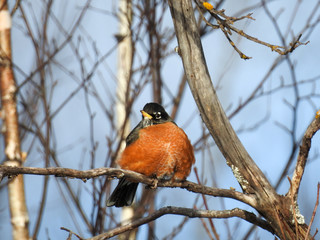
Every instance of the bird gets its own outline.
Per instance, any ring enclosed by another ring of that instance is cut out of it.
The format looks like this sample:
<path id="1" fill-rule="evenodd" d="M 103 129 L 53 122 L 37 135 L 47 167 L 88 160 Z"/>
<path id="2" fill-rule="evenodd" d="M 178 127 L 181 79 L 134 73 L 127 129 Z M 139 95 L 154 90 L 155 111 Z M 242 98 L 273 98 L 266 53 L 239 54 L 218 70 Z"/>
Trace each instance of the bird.
<path id="1" fill-rule="evenodd" d="M 191 171 L 191 167 L 195 162 L 194 150 L 192 145 L 186 134 L 173 120 L 161 105 L 154 102 L 146 104 L 141 111 L 142 119 L 134 129 L 129 134 L 126 139 L 126 146 L 117 162 L 121 169 L 133 171 L 158 180 L 175 181 L 185 181 Z M 130 182 L 127 178 L 123 177 L 119 181 L 115 189 L 107 201 L 107 207 L 113 206 L 118 207 L 130 206 L 133 202 L 138 185 L 136 182 Z"/>

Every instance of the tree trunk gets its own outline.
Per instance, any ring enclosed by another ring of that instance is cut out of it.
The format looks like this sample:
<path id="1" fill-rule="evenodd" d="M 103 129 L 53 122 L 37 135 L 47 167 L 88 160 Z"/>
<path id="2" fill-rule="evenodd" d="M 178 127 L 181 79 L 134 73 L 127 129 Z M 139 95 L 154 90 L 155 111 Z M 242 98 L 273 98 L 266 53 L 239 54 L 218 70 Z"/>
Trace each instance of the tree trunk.
<path id="1" fill-rule="evenodd" d="M 22 166 L 22 161 L 20 145 L 20 138 L 18 124 L 18 116 L 15 96 L 16 92 L 16 84 L 14 78 L 11 59 L 11 40 L 10 36 L 11 24 L 11 17 L 7 7 L 7 4 L 5 0 L 0 0 L 0 78 L 1 84 L 0 88 L 1 93 L 2 115 L 2 126 L 4 137 L 6 161 L 3 163 L 8 166 Z M 29 234 L 28 227 L 29 219 L 25 199 L 23 175 L 19 175 L 8 182 L 8 189 L 11 220 L 13 237 L 14 240 L 20 240 L 29 239 Z"/>
<path id="2" fill-rule="evenodd" d="M 282 239 L 304 239 L 307 231 L 307 226 L 303 222 L 296 227 L 294 223 L 295 216 L 292 209 L 296 209 L 296 206 L 292 206 L 289 197 L 280 196 L 276 192 L 262 172 L 255 163 L 247 152 L 237 136 L 223 110 L 217 96 L 209 75 L 195 18 L 191 0 L 180 0 L 182 1 L 169 0 L 169 4 L 177 38 L 185 72 L 191 90 L 203 120 L 220 150 L 224 156 L 228 165 L 232 170 L 234 175 L 245 193 L 249 194 L 252 198 L 252 205 L 272 226 L 276 235 Z"/>
<path id="3" fill-rule="evenodd" d="M 127 116 L 128 112 L 127 105 L 128 102 L 129 84 L 131 78 L 132 62 L 133 53 L 132 44 L 131 28 L 132 14 L 132 5 L 131 0 L 119 0 L 119 32 L 117 37 L 119 42 L 118 49 L 118 55 L 117 78 L 117 100 L 116 104 L 117 112 L 117 120 L 119 132 L 124 131 L 119 135 L 123 136 L 123 139 L 118 139 L 121 141 L 120 154 L 125 147 L 125 137 L 129 134 L 130 130 L 130 123 Z M 124 223 L 129 219 L 131 219 L 134 215 L 134 208 L 130 206 L 128 207 L 123 207 L 121 214 L 121 222 Z M 128 239 L 132 240 L 136 239 L 136 230 L 119 235 L 119 239 Z"/>

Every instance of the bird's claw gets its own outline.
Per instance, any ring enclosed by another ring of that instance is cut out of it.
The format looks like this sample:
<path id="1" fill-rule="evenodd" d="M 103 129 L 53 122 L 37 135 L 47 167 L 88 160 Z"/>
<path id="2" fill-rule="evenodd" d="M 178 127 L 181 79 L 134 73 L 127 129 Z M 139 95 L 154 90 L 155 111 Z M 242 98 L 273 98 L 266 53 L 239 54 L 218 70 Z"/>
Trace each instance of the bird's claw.
<path id="1" fill-rule="evenodd" d="M 150 189 L 156 189 L 158 184 L 158 179 L 154 179 L 151 185 L 150 184 Z"/>

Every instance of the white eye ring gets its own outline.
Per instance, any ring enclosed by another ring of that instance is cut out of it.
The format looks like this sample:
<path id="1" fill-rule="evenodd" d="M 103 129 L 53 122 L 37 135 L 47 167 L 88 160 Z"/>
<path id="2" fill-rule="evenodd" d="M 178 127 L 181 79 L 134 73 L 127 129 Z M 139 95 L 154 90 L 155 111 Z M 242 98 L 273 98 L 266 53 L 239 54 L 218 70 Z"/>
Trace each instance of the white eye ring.
<path id="1" fill-rule="evenodd" d="M 156 119 L 161 119 L 161 112 L 154 112 L 154 115 Z"/>

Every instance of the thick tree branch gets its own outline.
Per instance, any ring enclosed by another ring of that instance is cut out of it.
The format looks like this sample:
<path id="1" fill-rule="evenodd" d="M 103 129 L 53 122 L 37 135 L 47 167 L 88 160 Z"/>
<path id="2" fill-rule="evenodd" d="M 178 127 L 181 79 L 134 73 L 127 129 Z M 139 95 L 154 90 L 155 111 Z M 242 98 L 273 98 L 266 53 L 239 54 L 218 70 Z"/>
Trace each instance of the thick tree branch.
<path id="1" fill-rule="evenodd" d="M 172 16 L 174 23 L 182 59 L 185 71 L 191 91 L 199 109 L 202 118 L 220 150 L 226 159 L 227 163 L 233 171 L 239 183 L 245 192 L 249 193 L 254 192 L 254 189 L 260 189 L 262 187 L 273 195 L 276 194 L 268 181 L 260 170 L 253 161 L 245 149 L 237 136 L 223 110 L 212 83 L 208 72 L 196 23 L 195 22 L 191 1 L 186 0 L 184 1 L 169 1 Z"/>
<path id="2" fill-rule="evenodd" d="M 237 208 L 230 210 L 217 211 L 215 210 L 200 210 L 187 208 L 177 207 L 167 206 L 169 207 L 164 207 L 156 211 L 148 216 L 144 218 L 139 219 L 129 223 L 123 226 L 118 227 L 112 230 L 107 232 L 88 239 L 89 240 L 101 240 L 110 238 L 115 236 L 121 233 L 128 231 L 155 220 L 161 216 L 169 214 L 186 216 L 192 218 L 226 218 L 237 217 L 243 219 L 260 227 L 272 233 L 273 233 L 273 230 L 269 223 L 256 217 L 256 215 L 250 212 Z"/>
<path id="3" fill-rule="evenodd" d="M 302 140 L 296 165 L 295 170 L 293 174 L 292 181 L 291 179 L 292 184 L 289 190 L 288 195 L 296 201 L 298 196 L 298 192 L 306 164 L 311 146 L 311 140 L 314 135 L 320 128 L 320 118 L 316 117 L 310 124 L 307 129 Z"/>
<path id="4" fill-rule="evenodd" d="M 308 227 L 304 224 L 299 225 L 298 233 L 292 223 L 294 219 L 290 199 L 282 196 L 278 195 L 265 176 L 252 159 L 240 141 L 229 121 L 221 105 L 214 88 L 209 74 L 194 14 L 191 0 L 180 0 L 182 1 L 168 0 L 172 17 L 179 46 L 179 51 L 190 88 L 203 120 L 219 149 L 224 156 L 234 175 L 245 193 L 253 194 L 256 198 L 257 203 L 256 210 L 260 212 L 270 223 L 274 229 L 277 235 L 284 239 L 291 239 L 297 236 L 305 236 Z"/>
<path id="5" fill-rule="evenodd" d="M 242 202 L 254 207 L 256 206 L 256 201 L 252 196 L 238 192 L 233 190 L 213 188 L 205 186 L 188 181 L 179 182 L 161 181 L 157 182 L 155 179 L 147 177 L 141 174 L 132 171 L 113 168 L 99 168 L 87 170 L 78 170 L 67 168 L 54 167 L 50 168 L 21 167 L 15 167 L 0 165 L 0 176 L 14 176 L 20 174 L 45 175 L 52 175 L 57 177 L 61 177 L 76 178 L 85 181 L 89 179 L 101 176 L 107 176 L 111 178 L 120 178 L 125 177 L 131 181 L 136 182 L 140 182 L 145 184 L 151 187 L 168 187 L 173 188 L 177 187 L 182 188 L 195 193 L 200 193 L 216 197 L 225 197 L 234 199 Z"/>

